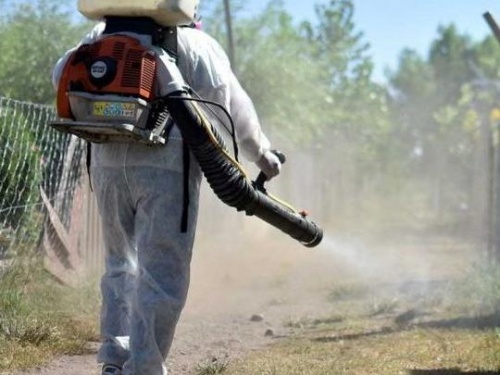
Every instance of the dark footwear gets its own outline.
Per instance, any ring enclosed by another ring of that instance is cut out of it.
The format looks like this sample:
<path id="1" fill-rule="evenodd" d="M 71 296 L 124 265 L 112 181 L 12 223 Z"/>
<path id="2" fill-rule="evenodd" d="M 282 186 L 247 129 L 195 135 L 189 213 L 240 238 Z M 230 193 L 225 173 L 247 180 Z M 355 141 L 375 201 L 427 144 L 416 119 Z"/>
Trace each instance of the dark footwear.
<path id="1" fill-rule="evenodd" d="M 101 375 L 122 375 L 122 371 L 120 367 L 113 365 L 105 364 L 107 365 L 103 365 Z"/>

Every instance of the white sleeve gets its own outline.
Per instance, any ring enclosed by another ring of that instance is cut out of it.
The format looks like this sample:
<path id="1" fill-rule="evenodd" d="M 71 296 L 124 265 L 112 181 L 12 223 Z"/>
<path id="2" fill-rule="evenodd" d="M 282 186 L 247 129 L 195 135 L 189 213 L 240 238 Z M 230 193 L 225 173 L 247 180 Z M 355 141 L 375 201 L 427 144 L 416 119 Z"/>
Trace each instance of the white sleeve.
<path id="1" fill-rule="evenodd" d="M 263 132 L 255 109 L 252 101 L 246 92 L 241 86 L 235 76 L 231 72 L 229 89 L 230 93 L 230 112 L 234 120 L 237 131 L 237 137 L 243 154 L 246 159 L 252 162 L 257 162 L 265 152 L 270 149 L 270 142 Z"/>
<path id="2" fill-rule="evenodd" d="M 70 55 L 74 51 L 79 47 L 84 44 L 89 44 L 95 41 L 103 32 L 105 28 L 105 22 L 100 22 L 86 35 L 83 37 L 77 46 L 67 51 L 57 62 L 52 72 L 52 82 L 53 86 L 57 91 L 59 81 L 64 67 Z"/>
<path id="3" fill-rule="evenodd" d="M 186 46 L 186 56 L 190 61 L 186 62 L 187 72 L 182 71 L 188 82 L 203 98 L 217 102 L 225 106 L 233 118 L 238 142 L 243 155 L 248 161 L 255 162 L 260 159 L 264 152 L 270 149 L 270 142 L 263 132 L 260 122 L 252 101 L 235 76 L 231 69 L 228 57 L 218 42 L 203 32 L 190 29 L 181 31 L 181 40 Z"/>

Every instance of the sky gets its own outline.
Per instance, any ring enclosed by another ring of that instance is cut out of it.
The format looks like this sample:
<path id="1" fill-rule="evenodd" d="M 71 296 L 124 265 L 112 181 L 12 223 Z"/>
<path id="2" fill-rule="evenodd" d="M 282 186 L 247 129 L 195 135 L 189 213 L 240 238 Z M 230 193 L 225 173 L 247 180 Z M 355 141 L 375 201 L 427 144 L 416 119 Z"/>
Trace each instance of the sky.
<path id="1" fill-rule="evenodd" d="M 475 40 L 479 40 L 492 33 L 483 17 L 484 12 L 490 12 L 500 25 L 500 0 L 354 0 L 355 9 L 354 18 L 357 29 L 364 33 L 365 39 L 371 46 L 370 50 L 375 64 L 374 79 L 384 81 L 384 73 L 387 68 L 395 70 L 400 52 L 405 48 L 410 48 L 419 52 L 425 58 L 431 42 L 437 37 L 437 30 L 439 25 L 448 25 L 453 22 L 457 27 L 460 33 L 467 33 Z M 321 3 L 328 3 L 328 0 L 284 0 L 285 7 L 298 22 L 305 19 L 314 21 L 314 4 Z M 248 6 L 256 10 L 263 9 L 269 0 L 247 0 Z"/>
<path id="2" fill-rule="evenodd" d="M 358 31 L 364 32 L 365 41 L 371 45 L 370 50 L 375 66 L 373 79 L 383 82 L 387 68 L 394 71 L 397 67 L 398 57 L 403 48 L 410 48 L 416 50 L 425 58 L 431 43 L 437 36 L 438 25 L 447 25 L 454 23 L 457 27 L 459 32 L 468 34 L 476 41 L 492 34 L 482 15 L 486 12 L 490 12 L 500 25 L 500 0 L 353 0 L 355 7 L 354 20 Z M 285 7 L 298 23 L 303 20 L 315 21 L 314 4 L 326 4 L 330 0 L 282 0 Z M 262 11 L 269 2 L 275 0 L 246 0 L 244 4 L 248 12 Z"/>

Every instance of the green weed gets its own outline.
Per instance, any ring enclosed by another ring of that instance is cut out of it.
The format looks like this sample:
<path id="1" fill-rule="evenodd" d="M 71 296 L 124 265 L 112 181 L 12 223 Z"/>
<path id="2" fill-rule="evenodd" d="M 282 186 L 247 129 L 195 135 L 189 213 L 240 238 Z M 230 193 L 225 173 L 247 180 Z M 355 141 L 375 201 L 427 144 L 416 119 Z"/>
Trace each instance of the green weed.
<path id="1" fill-rule="evenodd" d="M 228 363 L 227 358 L 222 358 L 213 357 L 211 359 L 197 365 L 195 369 L 197 375 L 215 375 L 224 373 L 228 367 Z"/>

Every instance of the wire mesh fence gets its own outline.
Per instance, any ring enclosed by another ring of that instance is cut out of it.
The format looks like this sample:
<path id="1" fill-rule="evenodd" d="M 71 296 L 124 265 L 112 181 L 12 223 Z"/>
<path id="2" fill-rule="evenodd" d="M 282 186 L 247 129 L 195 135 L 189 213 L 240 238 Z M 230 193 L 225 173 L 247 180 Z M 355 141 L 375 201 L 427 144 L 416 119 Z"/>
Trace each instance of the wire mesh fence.
<path id="1" fill-rule="evenodd" d="M 0 97 L 0 258 L 12 257 L 19 249 L 34 249 L 43 239 L 46 221 L 55 213 L 65 228 L 69 228 L 71 220 L 71 208 L 75 195 L 75 190 L 80 180 L 82 169 L 82 156 L 85 148 L 83 143 L 77 139 L 51 129 L 48 124 L 56 115 L 53 107 L 23 102 Z"/>

